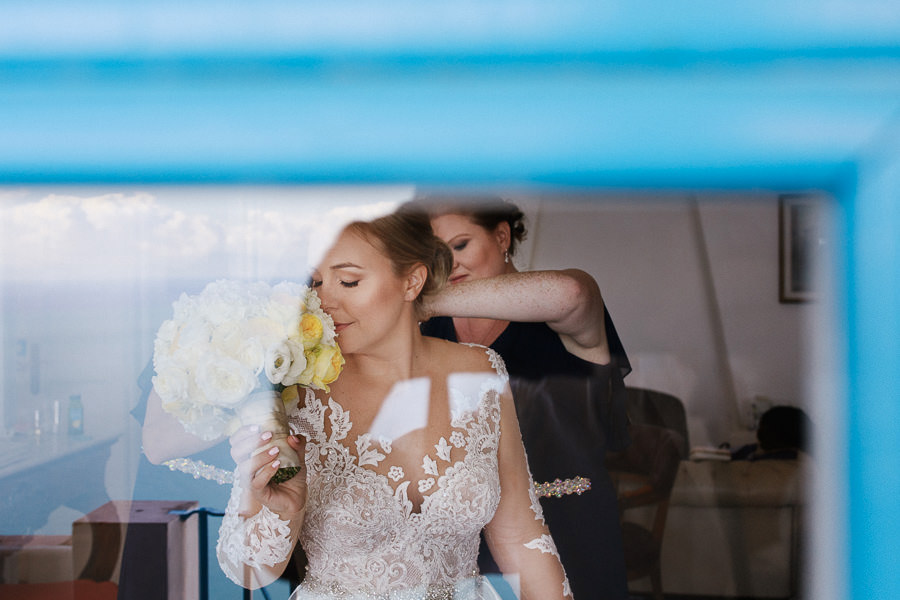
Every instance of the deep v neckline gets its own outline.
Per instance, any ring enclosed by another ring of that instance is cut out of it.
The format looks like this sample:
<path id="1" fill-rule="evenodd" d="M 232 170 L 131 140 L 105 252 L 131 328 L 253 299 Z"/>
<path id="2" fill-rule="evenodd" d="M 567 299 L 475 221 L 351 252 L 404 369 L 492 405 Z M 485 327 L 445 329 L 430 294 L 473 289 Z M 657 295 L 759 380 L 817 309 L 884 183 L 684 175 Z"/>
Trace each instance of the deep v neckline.
<path id="1" fill-rule="evenodd" d="M 494 371 L 477 371 L 448 374 L 443 392 L 446 396 L 446 404 L 436 408 L 447 411 L 449 422 L 438 424 L 428 432 L 428 444 L 421 443 L 409 452 L 399 452 L 393 440 L 403 440 L 404 434 L 427 427 L 430 420 L 427 416 L 433 405 L 432 395 L 399 394 L 392 413 L 382 405 L 366 426 L 370 431 L 355 430 L 350 411 L 331 396 L 320 397 L 308 389 L 302 406 L 291 422 L 307 439 L 306 459 L 312 488 L 332 495 L 344 490 L 371 488 L 368 492 L 383 498 L 408 516 L 426 514 L 445 488 L 471 472 L 482 470 L 484 456 L 496 462 L 496 452 L 499 435 L 500 396 L 509 379 L 502 361 L 493 350 L 484 347 Z M 427 398 L 427 402 L 419 402 L 421 415 L 408 417 L 409 398 Z M 381 440 L 376 422 L 383 412 L 386 416 L 388 440 Z M 391 452 L 404 459 L 413 458 L 403 463 L 390 461 Z M 415 490 L 411 499 L 409 489 Z"/>

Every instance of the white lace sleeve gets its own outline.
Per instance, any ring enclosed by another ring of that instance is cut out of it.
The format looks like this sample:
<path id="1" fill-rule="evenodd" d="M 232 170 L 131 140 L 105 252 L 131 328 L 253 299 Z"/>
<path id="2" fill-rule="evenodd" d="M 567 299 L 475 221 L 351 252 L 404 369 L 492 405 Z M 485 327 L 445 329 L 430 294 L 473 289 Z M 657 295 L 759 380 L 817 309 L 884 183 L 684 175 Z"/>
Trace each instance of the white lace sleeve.
<path id="1" fill-rule="evenodd" d="M 528 465 L 511 395 L 508 390 L 501 397 L 501 433 L 498 457 L 501 492 L 501 500 L 494 517 L 485 529 L 486 539 L 493 555 L 505 576 L 518 576 L 523 594 L 536 598 L 572 599 L 572 592 L 557 550 L 544 520 L 539 500 Z"/>
<path id="2" fill-rule="evenodd" d="M 216 552 L 220 566 L 228 577 L 237 584 L 246 587 L 255 587 L 245 576 L 249 568 L 254 570 L 264 566 L 273 566 L 287 559 L 292 550 L 290 523 L 284 520 L 265 506 L 256 514 L 248 518 L 240 517 L 239 508 L 242 491 L 238 475 L 236 471 L 231 494 L 220 529 Z"/>

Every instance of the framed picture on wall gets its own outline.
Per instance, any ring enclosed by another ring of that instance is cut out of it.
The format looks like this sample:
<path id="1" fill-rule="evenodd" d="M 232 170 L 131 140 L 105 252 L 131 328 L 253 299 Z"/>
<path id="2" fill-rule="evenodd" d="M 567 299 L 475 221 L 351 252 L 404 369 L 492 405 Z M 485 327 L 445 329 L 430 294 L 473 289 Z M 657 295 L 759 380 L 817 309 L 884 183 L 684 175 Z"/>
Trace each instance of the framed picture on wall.
<path id="1" fill-rule="evenodd" d="M 779 199 L 779 300 L 783 303 L 793 303 L 808 302 L 816 299 L 818 295 L 818 275 L 817 268 L 825 248 L 825 237 L 823 225 L 823 201 L 821 197 L 809 195 L 782 195 Z"/>

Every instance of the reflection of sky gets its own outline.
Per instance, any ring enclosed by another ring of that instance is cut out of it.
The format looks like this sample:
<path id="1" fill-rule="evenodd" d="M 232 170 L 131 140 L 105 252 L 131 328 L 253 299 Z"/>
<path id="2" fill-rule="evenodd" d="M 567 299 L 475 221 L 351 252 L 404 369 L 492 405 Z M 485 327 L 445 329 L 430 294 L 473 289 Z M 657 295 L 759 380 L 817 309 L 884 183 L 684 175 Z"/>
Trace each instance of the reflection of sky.
<path id="1" fill-rule="evenodd" d="M 357 188 L 129 188 L 9 189 L 0 191 L 0 272 L 6 280 L 107 280 L 141 278 L 233 277 L 254 279 L 305 278 L 308 264 L 316 260 L 337 227 L 351 219 L 366 219 L 388 211 L 411 195 L 411 188 L 397 186 Z"/>
<path id="2" fill-rule="evenodd" d="M 400 438 L 413 431 L 422 429 L 427 425 L 429 404 L 430 382 L 429 378 L 416 378 L 396 383 L 387 395 L 369 429 L 374 440 L 385 440 L 389 442 Z"/>

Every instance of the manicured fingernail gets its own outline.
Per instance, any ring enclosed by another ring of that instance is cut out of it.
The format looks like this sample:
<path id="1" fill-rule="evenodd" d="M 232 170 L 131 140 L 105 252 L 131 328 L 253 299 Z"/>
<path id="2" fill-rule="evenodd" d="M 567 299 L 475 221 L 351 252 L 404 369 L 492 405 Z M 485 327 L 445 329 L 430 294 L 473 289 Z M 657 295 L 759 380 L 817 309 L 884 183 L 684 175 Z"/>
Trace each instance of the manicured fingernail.
<path id="1" fill-rule="evenodd" d="M 271 464 L 272 468 L 275 469 L 279 468 L 280 464 L 280 460 L 276 460 L 272 463 Z"/>
<path id="2" fill-rule="evenodd" d="M 269 455 L 274 456 L 279 453 L 279 449 L 277 446 L 273 446 L 268 452 Z"/>
<path id="3" fill-rule="evenodd" d="M 271 439 L 273 434 L 269 431 L 265 431 L 260 437 L 261 439 L 265 441 Z"/>

